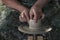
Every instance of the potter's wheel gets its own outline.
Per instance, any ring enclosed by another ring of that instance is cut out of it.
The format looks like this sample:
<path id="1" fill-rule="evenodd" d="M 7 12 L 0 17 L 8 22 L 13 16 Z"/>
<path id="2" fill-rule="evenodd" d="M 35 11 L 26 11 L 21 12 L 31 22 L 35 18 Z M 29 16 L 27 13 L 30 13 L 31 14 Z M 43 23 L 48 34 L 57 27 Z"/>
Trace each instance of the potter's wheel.
<path id="1" fill-rule="evenodd" d="M 25 33 L 32 34 L 43 34 L 48 32 L 52 30 L 53 29 L 49 26 L 44 26 L 42 25 L 41 27 L 41 20 L 38 20 L 37 24 L 36 22 L 35 24 L 34 20 L 30 20 L 29 22 L 29 26 L 23 26 L 23 25 L 18 27 L 18 30 Z"/>
<path id="2" fill-rule="evenodd" d="M 27 26 L 19 26 L 18 29 L 19 31 L 30 34 L 41 34 L 46 33 L 52 30 L 52 28 L 51 27 L 47 28 L 35 29 L 29 29 L 29 27 Z M 44 30 L 43 31 L 43 29 L 44 29 Z"/>

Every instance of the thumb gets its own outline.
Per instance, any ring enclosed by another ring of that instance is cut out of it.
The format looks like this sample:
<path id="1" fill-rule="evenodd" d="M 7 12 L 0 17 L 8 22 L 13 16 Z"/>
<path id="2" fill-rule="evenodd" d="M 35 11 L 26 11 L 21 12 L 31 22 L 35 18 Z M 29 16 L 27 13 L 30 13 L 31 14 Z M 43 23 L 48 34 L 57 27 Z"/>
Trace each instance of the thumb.
<path id="1" fill-rule="evenodd" d="M 42 15 L 41 20 L 44 19 L 45 15 L 43 12 Z"/>

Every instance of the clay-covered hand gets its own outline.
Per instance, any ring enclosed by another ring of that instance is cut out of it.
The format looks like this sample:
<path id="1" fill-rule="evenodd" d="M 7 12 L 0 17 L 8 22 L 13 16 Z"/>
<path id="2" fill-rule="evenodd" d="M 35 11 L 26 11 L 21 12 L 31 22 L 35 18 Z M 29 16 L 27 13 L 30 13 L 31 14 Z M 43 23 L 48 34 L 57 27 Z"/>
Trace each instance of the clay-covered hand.
<path id="1" fill-rule="evenodd" d="M 28 22 L 29 18 L 29 9 L 24 9 L 23 12 L 22 11 L 19 17 L 19 20 L 22 22 Z"/>
<path id="2" fill-rule="evenodd" d="M 44 14 L 42 11 L 42 9 L 38 7 L 32 7 L 29 14 L 30 14 L 30 19 L 33 19 L 37 22 L 38 19 L 43 19 L 45 15 Z"/>

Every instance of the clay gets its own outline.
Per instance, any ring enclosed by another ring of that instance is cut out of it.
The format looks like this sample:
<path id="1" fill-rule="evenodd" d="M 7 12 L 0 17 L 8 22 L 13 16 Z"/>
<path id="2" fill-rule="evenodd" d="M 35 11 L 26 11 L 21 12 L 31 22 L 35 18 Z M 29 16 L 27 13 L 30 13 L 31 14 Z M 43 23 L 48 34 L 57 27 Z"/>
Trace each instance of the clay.
<path id="1" fill-rule="evenodd" d="M 29 28 L 32 29 L 40 29 L 41 24 L 41 20 L 39 19 L 36 23 L 35 20 L 30 19 L 29 22 Z"/>

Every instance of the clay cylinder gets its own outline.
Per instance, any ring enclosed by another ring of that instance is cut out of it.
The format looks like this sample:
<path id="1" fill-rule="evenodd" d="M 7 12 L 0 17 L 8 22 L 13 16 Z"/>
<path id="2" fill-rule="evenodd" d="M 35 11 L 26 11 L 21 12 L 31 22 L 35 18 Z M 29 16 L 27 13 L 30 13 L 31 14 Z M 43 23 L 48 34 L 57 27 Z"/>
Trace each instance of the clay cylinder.
<path id="1" fill-rule="evenodd" d="M 41 24 L 41 20 L 38 20 L 36 23 L 35 20 L 30 19 L 29 22 L 29 28 L 32 29 L 40 29 Z"/>

